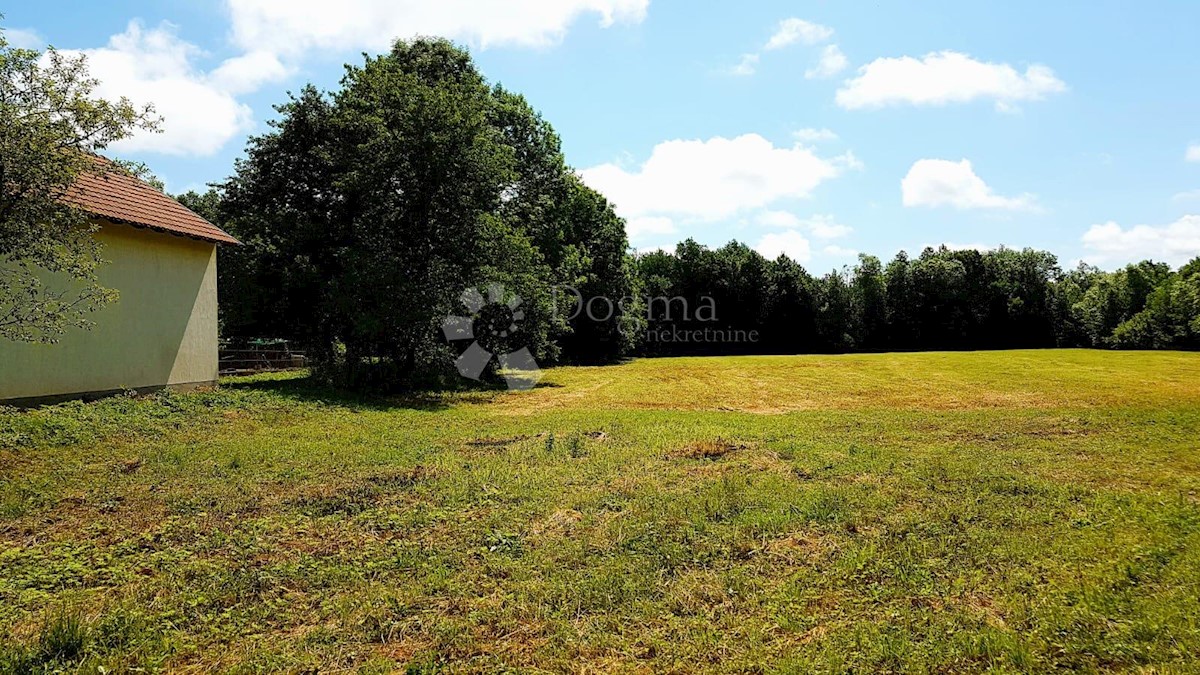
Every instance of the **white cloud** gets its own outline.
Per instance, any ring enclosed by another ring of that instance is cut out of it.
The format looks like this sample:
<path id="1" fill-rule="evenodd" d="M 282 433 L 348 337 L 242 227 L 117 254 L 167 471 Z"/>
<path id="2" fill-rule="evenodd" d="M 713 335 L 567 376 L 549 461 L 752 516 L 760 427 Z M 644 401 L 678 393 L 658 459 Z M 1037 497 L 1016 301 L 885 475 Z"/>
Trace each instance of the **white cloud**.
<path id="1" fill-rule="evenodd" d="M 755 246 L 755 250 L 769 260 L 773 260 L 782 255 L 786 255 L 796 261 L 805 262 L 811 260 L 811 246 L 807 238 L 800 232 L 796 230 L 788 230 L 777 233 L 769 233 L 763 236 Z"/>
<path id="2" fill-rule="evenodd" d="M 793 137 L 797 140 L 803 142 L 813 143 L 834 141 L 838 140 L 838 135 L 829 129 L 804 128 L 793 132 Z"/>
<path id="3" fill-rule="evenodd" d="M 924 206 L 928 207 L 949 206 L 960 209 L 1038 210 L 1034 196 L 1027 194 L 1015 197 L 1006 197 L 998 195 L 980 178 L 974 173 L 971 162 L 965 159 L 958 162 L 939 159 L 922 159 L 915 162 L 902 182 L 902 198 L 904 206 L 911 207 Z"/>
<path id="4" fill-rule="evenodd" d="M 610 163 L 585 169 L 580 173 L 587 183 L 604 194 L 615 206 L 617 212 L 631 222 L 650 217 L 666 217 L 675 221 L 710 222 L 766 207 L 779 200 L 806 198 L 820 184 L 859 164 L 850 153 L 825 159 L 804 146 L 777 147 L 758 134 L 747 134 L 733 138 L 714 137 L 708 140 L 672 140 L 658 144 L 641 166 L 632 170 Z"/>
<path id="5" fill-rule="evenodd" d="M 868 108 L 899 104 L 924 105 L 941 105 L 970 102 L 979 99 L 993 99 L 1000 110 L 1011 110 L 1017 102 L 1042 100 L 1047 95 L 1066 91 L 1066 86 L 1049 67 L 1035 64 L 1028 67 L 1023 74 L 1009 65 L 977 61 L 965 54 L 949 51 L 928 54 L 920 59 L 910 57 L 880 58 L 860 68 L 857 77 L 846 81 L 836 95 L 838 105 L 846 109 Z"/>
<path id="6" fill-rule="evenodd" d="M 781 21 L 775 32 L 763 47 L 762 51 L 778 50 L 796 43 L 813 46 L 828 40 L 835 33 L 831 28 L 796 18 L 789 18 Z M 830 77 L 845 68 L 847 64 L 846 59 L 836 45 L 830 45 L 823 50 L 818 64 L 806 72 L 806 78 Z M 761 55 L 756 52 L 743 54 L 738 64 L 725 70 L 730 74 L 737 76 L 747 76 L 755 74 Z"/>
<path id="7" fill-rule="evenodd" d="M 325 0 L 225 0 L 231 18 L 233 40 L 245 50 L 297 55 L 313 49 L 341 51 L 354 49 L 385 50 L 394 39 L 426 35 L 437 35 L 468 42 L 483 48 L 502 45 L 545 46 L 557 43 L 576 19 L 588 14 L 597 16 L 602 27 L 619 22 L 638 23 L 645 17 L 650 0 L 438 0 L 342 0 L 336 3 Z"/>
<path id="8" fill-rule="evenodd" d="M 822 250 L 823 254 L 830 257 L 844 258 L 848 258 L 852 259 L 857 257 L 858 251 L 856 250 L 836 245 L 827 245 Z"/>
<path id="9" fill-rule="evenodd" d="M 670 254 L 674 252 L 674 248 L 669 246 L 661 246 L 648 246 L 635 249 L 636 253 L 640 255 L 644 255 L 654 253 L 666 253 Z"/>
<path id="10" fill-rule="evenodd" d="M 814 67 L 807 69 L 804 76 L 808 79 L 825 79 L 833 77 L 844 70 L 849 64 L 848 60 L 837 45 L 827 45 L 822 51 L 818 62 Z"/>
<path id="11" fill-rule="evenodd" d="M 756 71 L 756 67 L 760 60 L 759 55 L 754 53 L 743 54 L 741 59 L 737 65 L 729 69 L 730 74 L 738 76 L 746 76 L 753 75 Z"/>
<path id="12" fill-rule="evenodd" d="M 764 210 L 755 215 L 754 220 L 757 225 L 768 227 L 790 229 L 799 228 L 802 223 L 801 219 L 797 216 L 787 211 L 769 210 Z"/>
<path id="13" fill-rule="evenodd" d="M 265 83 L 285 79 L 291 71 L 281 63 L 277 56 L 269 52 L 255 51 L 225 61 L 210 74 L 212 83 L 227 92 L 240 94 L 254 92 Z"/>
<path id="14" fill-rule="evenodd" d="M 231 139 L 252 128 L 252 110 L 234 96 L 284 74 L 278 63 L 254 55 L 229 59 L 209 75 L 197 69 L 192 62 L 202 54 L 197 47 L 179 38 L 170 24 L 165 23 L 154 29 L 147 29 L 134 20 L 123 33 L 111 37 L 106 47 L 76 51 L 87 56 L 90 73 L 100 81 L 96 93 L 106 98 L 127 97 L 136 104 L 153 104 L 157 114 L 163 118 L 162 133 L 139 133 L 114 145 L 113 149 L 119 152 L 147 151 L 178 155 L 212 155 Z"/>
<path id="15" fill-rule="evenodd" d="M 1194 189 L 1174 194 L 1172 198 L 1173 201 L 1185 201 L 1200 200 L 1200 189 Z"/>
<path id="16" fill-rule="evenodd" d="M 626 229 L 630 237 L 637 238 L 646 235 L 663 235 L 676 233 L 677 229 L 672 219 L 664 216 L 644 216 L 629 219 L 626 223 Z"/>
<path id="17" fill-rule="evenodd" d="M 848 226 L 843 224 L 837 223 L 832 215 L 827 215 L 817 214 L 804 223 L 815 238 L 822 239 L 832 239 L 844 237 L 850 234 L 853 230 Z"/>
<path id="18" fill-rule="evenodd" d="M 754 222 L 758 225 L 767 227 L 798 230 L 803 229 L 816 239 L 832 239 L 839 238 L 849 235 L 853 230 L 849 226 L 837 223 L 834 216 L 826 214 L 815 214 L 807 219 L 803 219 L 789 212 L 776 210 L 763 210 L 755 215 Z"/>
<path id="19" fill-rule="evenodd" d="M 763 48 L 767 50 L 776 50 L 797 43 L 808 45 L 814 45 L 823 42 L 831 37 L 835 31 L 829 27 L 796 18 L 789 18 L 781 21 L 776 31 Z"/>
<path id="20" fill-rule="evenodd" d="M 1185 215 L 1173 223 L 1162 226 L 1137 225 L 1125 230 L 1115 222 L 1092 225 L 1082 238 L 1083 246 L 1093 252 L 1101 262 L 1130 262 L 1149 258 L 1167 262 L 1173 265 L 1180 265 L 1200 255 L 1200 215 Z"/>
<path id="21" fill-rule="evenodd" d="M 24 49 L 41 49 L 45 47 L 47 43 L 45 39 L 38 33 L 34 30 L 30 29 L 3 28 L 2 31 L 3 36 L 12 47 Z"/>
<path id="22" fill-rule="evenodd" d="M 1200 144 L 1192 144 L 1188 146 L 1185 155 L 1186 162 L 1200 162 Z"/>

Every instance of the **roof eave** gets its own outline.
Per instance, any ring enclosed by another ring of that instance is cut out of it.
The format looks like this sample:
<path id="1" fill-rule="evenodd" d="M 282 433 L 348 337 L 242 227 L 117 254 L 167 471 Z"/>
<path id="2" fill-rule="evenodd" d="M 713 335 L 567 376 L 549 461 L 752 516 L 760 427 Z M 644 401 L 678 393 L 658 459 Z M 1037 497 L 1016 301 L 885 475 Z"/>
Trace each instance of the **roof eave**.
<path id="1" fill-rule="evenodd" d="M 124 219 L 109 215 L 87 212 L 94 218 L 118 224 L 128 225 L 137 228 L 151 230 L 159 233 L 220 245 L 226 245 L 243 246 L 242 242 L 219 228 L 213 227 L 221 232 L 226 238 L 210 237 L 181 232 L 177 230 L 152 224 Z"/>

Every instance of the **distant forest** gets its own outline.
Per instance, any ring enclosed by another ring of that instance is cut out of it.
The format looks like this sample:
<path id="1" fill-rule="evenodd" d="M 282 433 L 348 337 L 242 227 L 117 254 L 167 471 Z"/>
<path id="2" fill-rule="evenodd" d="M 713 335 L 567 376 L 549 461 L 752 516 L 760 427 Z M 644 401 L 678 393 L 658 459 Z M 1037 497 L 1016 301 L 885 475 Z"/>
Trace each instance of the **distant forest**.
<path id="1" fill-rule="evenodd" d="M 614 207 L 567 166 L 556 131 L 522 96 L 486 81 L 467 52 L 444 40 L 398 41 L 390 52 L 351 66 L 334 92 L 307 86 L 280 105 L 267 133 L 252 138 L 229 179 L 205 193 L 179 195 L 181 202 L 238 237 L 245 245 L 222 250 L 218 268 L 222 336 L 288 338 L 307 349 L 315 376 L 342 385 L 399 387 L 457 376 L 454 363 L 466 345 L 446 343 L 444 320 L 463 311 L 462 291 L 496 282 L 521 301 L 518 331 L 501 330 L 486 347 L 492 355 L 527 349 L 541 366 L 567 362 L 605 362 L 633 355 L 988 349 L 1069 346 L 1196 349 L 1200 344 L 1200 259 L 1176 271 L 1148 261 L 1109 274 L 1087 266 L 1063 272 L 1052 254 L 1039 251 L 925 250 L 913 259 L 901 254 L 887 264 L 865 255 L 851 268 L 815 277 L 786 256 L 771 261 L 739 242 L 711 250 L 689 239 L 670 253 L 633 254 Z M 604 312 L 575 312 L 581 304 Z"/>
<path id="2" fill-rule="evenodd" d="M 697 321 L 694 315 L 682 320 L 678 302 L 669 319 L 660 301 L 649 314 L 652 326 L 691 330 L 711 325 L 758 332 L 759 341 L 730 344 L 652 340 L 638 345 L 642 354 L 782 353 L 1082 347 L 1137 349 L 1200 349 L 1200 256 L 1176 271 L 1166 264 L 1144 261 L 1110 273 L 1085 264 L 1064 273 L 1051 253 L 1033 250 L 955 250 L 928 248 L 913 258 L 902 252 L 885 265 L 876 257 L 862 254 L 854 267 L 815 277 L 787 256 L 769 261 L 742 243 L 733 242 L 714 251 L 688 239 L 672 253 L 656 252 L 637 257 L 637 277 L 646 295 L 656 297 L 682 296 L 692 308 L 700 306 L 702 296 L 712 297 L 718 321 Z"/>

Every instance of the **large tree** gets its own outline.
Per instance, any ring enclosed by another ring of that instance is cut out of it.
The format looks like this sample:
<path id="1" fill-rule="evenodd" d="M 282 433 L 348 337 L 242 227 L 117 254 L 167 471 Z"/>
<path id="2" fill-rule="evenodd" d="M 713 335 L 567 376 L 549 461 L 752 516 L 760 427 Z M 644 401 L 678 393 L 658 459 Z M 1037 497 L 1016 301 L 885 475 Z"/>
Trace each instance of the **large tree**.
<path id="1" fill-rule="evenodd" d="M 860 253 L 858 265 L 854 269 L 851 285 L 852 291 L 853 310 L 857 317 L 857 346 L 863 350 L 873 351 L 885 349 L 887 343 L 887 289 L 881 261 L 874 256 Z"/>
<path id="2" fill-rule="evenodd" d="M 84 212 L 62 199 L 82 172 L 123 170 L 120 165 L 98 160 L 96 153 L 139 129 L 153 129 L 157 122 L 150 107 L 138 108 L 125 99 L 110 102 L 94 95 L 97 81 L 89 76 L 84 56 L 67 56 L 52 49 L 42 52 L 11 47 L 0 28 L 0 339 L 55 342 L 69 326 L 88 327 L 87 314 L 112 300 L 116 294 L 97 283 L 96 268 L 102 262 L 100 246 Z"/>
<path id="3" fill-rule="evenodd" d="M 604 198 L 585 186 L 565 163 L 557 133 L 522 97 L 486 82 L 466 52 L 445 40 L 398 41 L 390 52 L 348 68 L 338 90 L 327 94 L 308 86 L 281 107 L 269 133 L 253 138 L 233 177 L 212 194 L 183 196 L 246 244 L 222 259 L 222 324 L 227 336 L 285 336 L 303 343 L 314 358 L 317 374 L 349 385 L 398 384 L 445 371 L 456 356 L 441 332 L 445 317 L 464 313 L 463 290 L 498 282 L 520 300 L 518 331 L 488 337 L 488 349 L 498 355 L 527 347 L 542 365 L 561 359 L 612 358 L 628 350 L 638 315 L 617 310 L 596 323 L 582 316 L 571 320 L 573 294 L 552 292 L 556 285 L 570 285 L 586 296 L 601 295 L 616 302 L 635 293 L 624 224 Z"/>
<path id="4" fill-rule="evenodd" d="M 282 107 L 270 133 L 252 139 L 234 177 L 222 186 L 213 217 L 247 244 L 224 263 L 238 278 L 223 279 L 223 323 L 228 335 L 280 335 L 303 341 L 315 359 L 318 374 L 347 384 L 404 383 L 423 375 L 444 372 L 455 355 L 441 333 L 445 317 L 464 313 L 462 291 L 498 282 L 520 299 L 518 331 L 490 337 L 489 351 L 499 354 L 526 348 L 544 365 L 560 358 L 562 338 L 570 334 L 568 296 L 551 292 L 555 284 L 571 284 L 586 292 L 627 295 L 634 279 L 627 261 L 624 225 L 604 200 L 581 184 L 563 160 L 557 134 L 521 97 L 488 85 L 466 52 L 443 40 L 398 41 L 390 52 L 348 68 L 338 90 L 328 95 L 308 86 Z M 573 350 L 621 352 L 620 315 L 597 326 L 576 326 Z M 192 195 L 184 198 L 201 206 L 215 200 L 213 196 Z"/>
<path id="5" fill-rule="evenodd" d="M 503 188 L 511 181 L 513 158 L 489 120 L 490 90 L 465 53 L 444 41 L 399 42 L 389 54 L 368 58 L 363 66 L 348 67 L 340 90 L 329 98 L 310 88 L 282 108 L 274 132 L 252 140 L 245 161 L 239 162 L 237 175 L 225 186 L 236 231 L 269 256 L 259 269 L 281 282 L 274 287 L 287 311 L 284 316 L 308 346 L 320 374 L 352 384 L 409 377 L 446 361 L 450 352 L 436 339 L 442 318 L 456 313 L 457 297 L 466 286 L 481 282 L 489 244 L 509 238 L 504 223 L 490 216 L 498 209 Z"/>

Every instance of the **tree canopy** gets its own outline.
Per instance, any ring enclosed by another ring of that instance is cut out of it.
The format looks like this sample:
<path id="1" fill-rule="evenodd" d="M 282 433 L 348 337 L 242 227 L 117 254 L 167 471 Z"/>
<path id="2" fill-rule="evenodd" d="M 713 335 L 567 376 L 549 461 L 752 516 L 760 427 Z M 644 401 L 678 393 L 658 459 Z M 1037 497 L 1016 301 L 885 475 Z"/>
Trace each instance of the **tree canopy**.
<path id="1" fill-rule="evenodd" d="M 670 252 L 656 252 L 638 256 L 636 266 L 647 295 L 677 299 L 676 305 L 698 306 L 706 296 L 717 305 L 715 321 L 651 313 L 651 337 L 668 329 L 721 328 L 723 338 L 755 332 L 757 340 L 647 341 L 641 348 L 651 354 L 779 353 L 1075 347 L 1200 349 L 1200 257 L 1174 273 L 1166 264 L 1143 261 L 1108 274 L 1085 265 L 1064 274 L 1052 253 L 1030 249 L 981 251 L 926 248 L 916 259 L 902 252 L 885 266 L 874 256 L 860 254 L 857 266 L 815 277 L 786 255 L 770 261 L 737 241 L 713 250 L 689 239 Z"/>
<path id="2" fill-rule="evenodd" d="M 551 288 L 564 282 L 624 295 L 631 294 L 632 275 L 623 224 L 603 198 L 582 184 L 562 159 L 559 137 L 523 98 L 484 81 L 467 52 L 444 40 L 398 41 L 390 52 L 348 68 L 339 89 L 328 94 L 308 86 L 280 107 L 270 132 L 250 140 L 247 155 L 213 201 L 212 215 L 247 245 L 225 257 L 221 291 L 224 330 L 230 335 L 286 335 L 304 341 L 320 375 L 329 379 L 365 385 L 408 382 L 447 371 L 456 354 L 441 335 L 444 318 L 462 313 L 462 292 L 496 283 L 521 300 L 518 333 L 496 337 L 488 349 L 499 354 L 523 345 L 544 365 L 575 354 L 622 351 L 615 327 L 622 315 L 600 326 L 572 327 Z M 184 202 L 198 203 L 207 198 L 191 194 Z"/>

